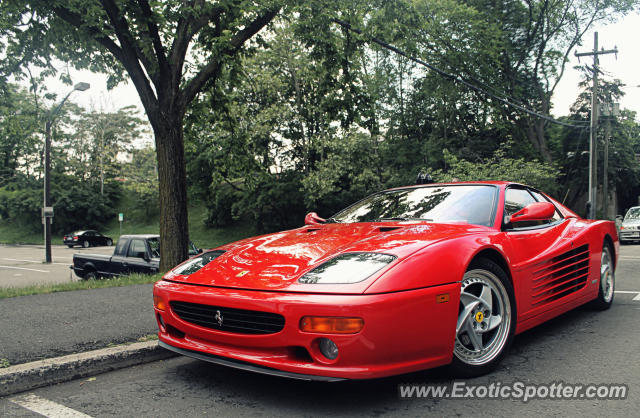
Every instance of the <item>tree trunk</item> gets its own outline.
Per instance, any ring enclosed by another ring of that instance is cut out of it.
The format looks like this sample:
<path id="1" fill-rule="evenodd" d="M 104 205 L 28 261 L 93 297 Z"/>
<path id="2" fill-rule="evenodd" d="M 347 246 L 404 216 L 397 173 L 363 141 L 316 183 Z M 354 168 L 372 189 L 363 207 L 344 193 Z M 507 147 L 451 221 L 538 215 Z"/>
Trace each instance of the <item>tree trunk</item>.
<path id="1" fill-rule="evenodd" d="M 158 167 L 160 218 L 160 272 L 167 271 L 186 259 L 188 255 L 189 234 L 188 227 L 186 173 L 183 140 L 183 126 L 181 118 L 168 116 L 174 112 L 160 112 L 160 117 L 156 118 L 152 124 L 155 136 Z M 148 202 L 153 205 L 156 202 Z"/>

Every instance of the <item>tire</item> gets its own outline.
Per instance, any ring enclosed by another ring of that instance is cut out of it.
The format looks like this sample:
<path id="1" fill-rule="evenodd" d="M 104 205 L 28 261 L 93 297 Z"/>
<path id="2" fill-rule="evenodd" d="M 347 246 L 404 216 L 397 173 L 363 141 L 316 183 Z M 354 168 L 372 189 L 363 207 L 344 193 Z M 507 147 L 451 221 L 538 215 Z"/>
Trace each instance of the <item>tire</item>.
<path id="1" fill-rule="evenodd" d="M 460 303 L 454 346 L 453 358 L 450 368 L 453 374 L 458 377 L 474 377 L 488 373 L 495 369 L 505 355 L 514 338 L 516 325 L 516 306 L 513 288 L 507 275 L 500 266 L 488 259 L 480 258 L 472 262 L 462 280 Z"/>
<path id="2" fill-rule="evenodd" d="M 73 245 L 67 244 L 68 248 L 73 248 Z"/>
<path id="3" fill-rule="evenodd" d="M 90 271 L 86 272 L 83 278 L 83 280 L 97 280 L 98 278 L 98 277 L 95 271 Z"/>
<path id="4" fill-rule="evenodd" d="M 113 243 L 112 239 L 107 239 L 106 244 L 108 246 L 112 246 L 113 244 Z"/>
<path id="5" fill-rule="evenodd" d="M 82 242 L 83 249 L 84 248 L 88 248 L 90 247 L 90 243 L 89 242 L 85 240 L 85 241 Z"/>
<path id="6" fill-rule="evenodd" d="M 600 267 L 600 275 L 598 295 L 591 304 L 591 307 L 597 310 L 604 310 L 609 309 L 613 302 L 615 286 L 615 271 L 613 251 L 610 244 L 605 242 L 602 249 Z"/>

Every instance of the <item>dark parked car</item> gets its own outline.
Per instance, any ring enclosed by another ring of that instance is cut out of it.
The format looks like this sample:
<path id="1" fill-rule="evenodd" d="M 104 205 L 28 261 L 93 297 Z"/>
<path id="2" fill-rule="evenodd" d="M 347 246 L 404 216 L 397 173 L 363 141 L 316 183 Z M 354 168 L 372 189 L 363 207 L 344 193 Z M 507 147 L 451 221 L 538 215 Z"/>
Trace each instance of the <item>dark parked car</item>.
<path id="1" fill-rule="evenodd" d="M 109 237 L 103 235 L 99 232 L 94 230 L 87 230 L 85 231 L 78 231 L 68 234 L 63 237 L 63 243 L 70 248 L 76 245 L 79 245 L 85 248 L 92 246 L 109 246 L 113 245 L 113 240 Z"/>
<path id="2" fill-rule="evenodd" d="M 152 274 L 158 272 L 160 255 L 159 244 L 159 235 L 151 234 L 144 235 L 121 235 L 112 256 L 92 254 L 74 254 L 72 268 L 76 275 L 84 279 L 93 279 L 103 277 L 110 277 L 135 273 Z M 190 242 L 188 252 L 190 257 L 203 252 Z"/>

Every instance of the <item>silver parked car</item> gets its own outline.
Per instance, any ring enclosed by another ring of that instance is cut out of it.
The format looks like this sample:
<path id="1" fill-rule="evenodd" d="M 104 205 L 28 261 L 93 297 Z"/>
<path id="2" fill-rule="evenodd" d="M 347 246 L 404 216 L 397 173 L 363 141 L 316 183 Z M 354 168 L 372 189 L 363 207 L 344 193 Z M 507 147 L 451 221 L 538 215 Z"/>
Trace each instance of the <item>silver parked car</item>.
<path id="1" fill-rule="evenodd" d="M 636 206 L 629 209 L 626 214 L 621 224 L 619 234 L 619 238 L 621 243 L 625 243 L 635 241 L 640 241 L 640 206 Z"/>

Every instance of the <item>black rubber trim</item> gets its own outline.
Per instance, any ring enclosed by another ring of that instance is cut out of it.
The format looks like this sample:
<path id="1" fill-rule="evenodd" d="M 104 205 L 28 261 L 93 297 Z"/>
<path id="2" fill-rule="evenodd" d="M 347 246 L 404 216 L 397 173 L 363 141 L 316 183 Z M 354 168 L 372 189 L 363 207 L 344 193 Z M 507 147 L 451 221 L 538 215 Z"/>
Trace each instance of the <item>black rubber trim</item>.
<path id="1" fill-rule="evenodd" d="M 225 358 L 210 354 L 196 351 L 188 350 L 172 346 L 162 341 L 159 341 L 159 346 L 182 355 L 209 362 L 229 367 L 263 374 L 288 378 L 292 379 L 308 381 L 335 382 L 347 380 L 342 378 L 295 373 L 283 371 L 269 367 L 261 366 L 234 359 Z"/>

